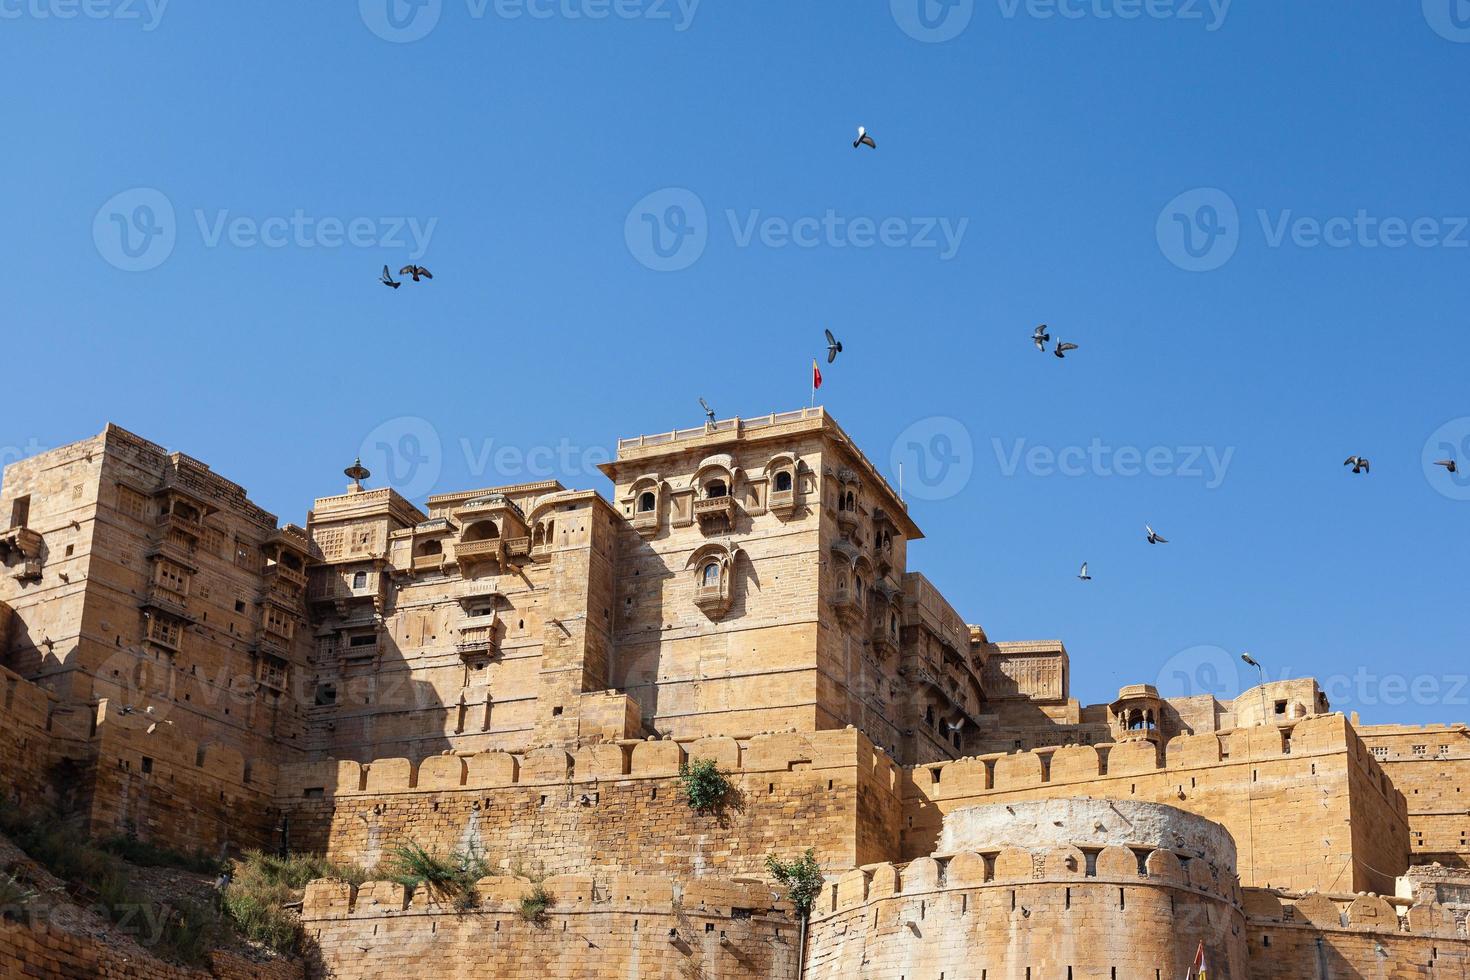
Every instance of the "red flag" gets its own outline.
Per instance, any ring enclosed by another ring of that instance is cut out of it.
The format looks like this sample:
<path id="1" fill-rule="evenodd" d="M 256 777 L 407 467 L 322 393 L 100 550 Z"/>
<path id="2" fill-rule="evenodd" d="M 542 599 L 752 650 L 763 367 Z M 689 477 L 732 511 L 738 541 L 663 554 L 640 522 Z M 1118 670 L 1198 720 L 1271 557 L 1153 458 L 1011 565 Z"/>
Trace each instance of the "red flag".
<path id="1" fill-rule="evenodd" d="M 813 391 L 821 388 L 823 380 L 816 358 L 814 359 L 812 365 L 813 378 L 812 383 Z"/>

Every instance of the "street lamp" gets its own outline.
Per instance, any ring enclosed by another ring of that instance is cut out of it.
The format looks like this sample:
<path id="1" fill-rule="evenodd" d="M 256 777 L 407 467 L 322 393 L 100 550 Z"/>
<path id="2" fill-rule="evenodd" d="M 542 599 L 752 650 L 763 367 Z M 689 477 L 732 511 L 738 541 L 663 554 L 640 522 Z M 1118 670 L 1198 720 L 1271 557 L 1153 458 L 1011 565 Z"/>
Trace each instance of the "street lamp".
<path id="1" fill-rule="evenodd" d="M 1255 668 L 1258 672 L 1260 682 L 1258 687 L 1260 694 L 1262 713 L 1262 725 L 1267 725 L 1266 701 L 1264 687 L 1265 682 L 1264 677 L 1264 672 L 1262 667 L 1248 652 L 1241 655 L 1241 659 L 1247 664 Z"/>

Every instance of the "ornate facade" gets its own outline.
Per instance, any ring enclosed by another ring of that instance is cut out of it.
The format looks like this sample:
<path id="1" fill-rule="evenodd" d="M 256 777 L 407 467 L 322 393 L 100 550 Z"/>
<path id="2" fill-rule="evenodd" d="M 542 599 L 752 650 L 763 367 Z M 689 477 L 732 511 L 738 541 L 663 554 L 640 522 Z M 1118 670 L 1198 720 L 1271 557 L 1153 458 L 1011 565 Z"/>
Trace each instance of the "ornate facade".
<path id="1" fill-rule="evenodd" d="M 221 850 L 253 845 L 316 850 L 371 865 L 398 838 L 448 850 L 474 845 L 507 867 L 534 865 L 552 877 L 559 909 L 619 951 L 599 975 L 777 976 L 936 976 L 1137 977 L 1181 971 L 1203 939 L 1223 976 L 1309 976 L 1325 942 L 1349 971 L 1381 960 L 1467 963 L 1463 894 L 1470 894 L 1470 737 L 1465 728 L 1362 728 L 1336 714 L 1311 679 L 1268 684 L 1233 701 L 1166 698 L 1144 683 L 1088 706 L 1071 697 L 1068 652 L 1060 641 L 994 641 L 909 565 L 909 545 L 923 536 L 902 499 L 830 416 L 816 408 L 620 440 L 607 494 L 547 482 L 442 493 L 417 506 L 353 466 L 347 492 L 315 500 L 301 526 L 281 523 L 207 466 L 119 429 L 10 465 L 0 492 L 0 648 L 7 715 L 0 756 L 13 796 L 55 799 L 83 811 L 98 834 L 123 831 Z M 341 976 L 390 976 L 412 960 L 456 970 L 493 920 L 463 920 L 440 932 L 442 912 L 381 882 L 369 892 L 315 887 L 303 912 L 321 943 L 315 969 Z M 762 879 L 765 856 L 815 848 L 831 884 L 806 932 Z M 522 928 L 484 976 L 573 975 L 587 958 Z M 678 768 L 692 758 L 714 759 L 732 777 L 738 805 L 718 815 L 694 813 L 679 799 Z M 352 955 L 369 920 L 402 938 Z M 487 878 L 485 916 L 517 886 Z M 1131 818 L 1130 832 L 1094 812 L 1100 799 Z M 1363 945 L 1370 918 L 1395 940 Z M 987 967 L 967 952 L 978 945 L 994 951 Z"/>

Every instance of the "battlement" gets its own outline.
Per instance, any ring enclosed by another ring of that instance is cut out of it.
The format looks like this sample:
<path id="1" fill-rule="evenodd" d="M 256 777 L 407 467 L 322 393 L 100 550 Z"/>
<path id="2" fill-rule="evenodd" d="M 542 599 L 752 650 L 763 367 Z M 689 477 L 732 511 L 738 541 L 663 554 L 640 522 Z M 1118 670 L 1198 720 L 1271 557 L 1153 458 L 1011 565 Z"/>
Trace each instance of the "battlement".
<path id="1" fill-rule="evenodd" d="M 1358 765 L 1374 775 L 1381 792 L 1401 809 L 1404 805 L 1403 794 L 1389 786 L 1379 766 L 1345 718 L 1339 714 L 1307 718 L 1290 725 L 1248 727 L 1225 732 L 1175 736 L 1161 750 L 1146 741 L 1043 748 L 1014 754 L 993 754 L 908 769 L 907 795 L 934 802 L 1033 789 L 1037 787 L 1085 784 L 1103 778 L 1183 772 L 1249 763 L 1345 753 Z"/>
<path id="2" fill-rule="evenodd" d="M 556 748 L 541 748 L 524 753 L 490 752 L 430 756 L 415 762 L 405 758 L 378 759 L 366 764 L 342 760 L 281 766 L 276 791 L 283 803 L 296 799 L 491 790 L 516 786 L 533 787 L 675 777 L 683 764 L 693 759 L 712 759 L 721 770 L 736 776 L 860 767 L 875 782 L 896 795 L 900 786 L 900 768 L 855 729 L 808 733 L 777 733 L 754 736 L 743 743 L 732 737 L 718 736 L 681 740 L 620 740 L 586 746 L 571 752 Z"/>

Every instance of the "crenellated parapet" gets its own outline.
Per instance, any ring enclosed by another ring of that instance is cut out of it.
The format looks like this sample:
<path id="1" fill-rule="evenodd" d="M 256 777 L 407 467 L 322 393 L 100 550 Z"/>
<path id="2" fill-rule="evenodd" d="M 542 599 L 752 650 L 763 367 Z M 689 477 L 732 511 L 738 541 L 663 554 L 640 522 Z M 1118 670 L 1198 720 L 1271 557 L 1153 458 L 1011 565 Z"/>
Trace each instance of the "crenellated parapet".
<path id="1" fill-rule="evenodd" d="M 505 977 L 635 976 L 657 978 L 708 977 L 795 980 L 800 970 L 800 928 L 793 911 L 778 889 L 760 881 L 712 877 L 690 878 L 629 874 L 565 874 L 534 881 L 512 875 L 486 877 L 477 882 L 472 909 L 437 904 L 427 893 L 392 881 L 372 881 L 355 888 L 345 881 L 323 880 L 308 885 L 301 912 L 318 968 L 326 975 L 373 977 L 444 974 Z M 540 912 L 523 910 L 523 901 L 534 896 L 546 902 Z"/>
<path id="2" fill-rule="evenodd" d="M 1161 747 L 1147 740 L 1101 745 L 1082 745 L 965 759 L 905 771 L 903 856 L 916 857 L 934 850 L 945 813 L 982 803 L 1083 796 L 1161 803 L 1209 817 L 1227 827 L 1241 851 L 1241 877 L 1249 884 L 1306 889 L 1332 887 L 1333 879 L 1363 890 L 1392 891 L 1392 877 L 1407 867 L 1407 808 L 1404 798 L 1343 715 L 1322 715 L 1287 724 L 1241 728 L 1226 732 L 1177 736 Z M 1381 826 L 1387 832 L 1368 834 L 1362 828 Z"/>
<path id="3" fill-rule="evenodd" d="M 945 840 L 966 842 L 963 849 L 922 857 L 901 865 L 883 863 L 852 869 L 828 884 L 812 920 L 807 975 L 814 978 L 866 975 L 1025 976 L 1134 976 L 1183 975 L 1200 941 L 1208 948 L 1215 974 L 1237 978 L 1247 977 L 1242 898 L 1233 862 L 1234 850 L 1224 829 L 1191 814 L 1155 804 L 1067 799 L 963 809 L 946 819 Z M 1053 831 L 1029 845 L 1020 843 L 1043 823 Z"/>

